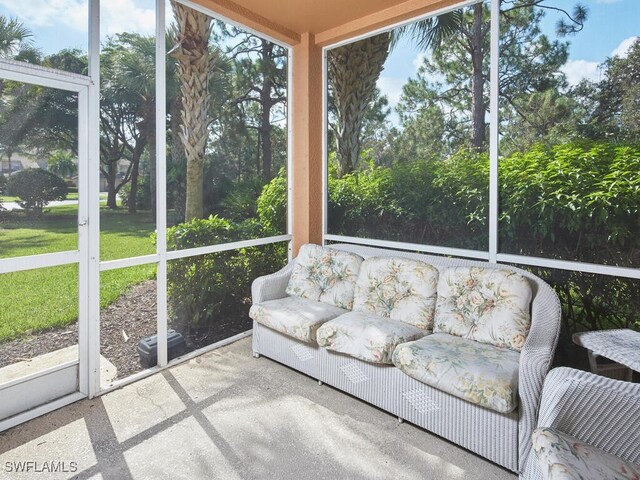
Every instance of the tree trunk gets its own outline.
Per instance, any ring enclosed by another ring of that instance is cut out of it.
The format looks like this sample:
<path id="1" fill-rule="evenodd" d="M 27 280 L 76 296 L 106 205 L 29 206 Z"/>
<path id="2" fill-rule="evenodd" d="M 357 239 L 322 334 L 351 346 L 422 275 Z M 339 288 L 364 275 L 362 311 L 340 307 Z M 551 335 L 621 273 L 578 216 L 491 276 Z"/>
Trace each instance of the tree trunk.
<path id="1" fill-rule="evenodd" d="M 117 207 L 116 175 L 117 167 L 116 169 L 117 162 L 110 162 L 107 167 L 107 174 L 105 176 L 107 183 L 107 207 L 111 209 L 116 209 Z"/>
<path id="2" fill-rule="evenodd" d="M 132 156 L 132 167 L 130 179 L 130 191 L 128 201 L 128 213 L 137 213 L 138 184 L 140 165 L 140 160 L 146 146 L 146 140 L 142 135 L 136 142 Z"/>
<path id="3" fill-rule="evenodd" d="M 152 101 L 147 103 L 143 109 L 142 116 L 144 119 L 139 125 L 139 130 L 144 139 L 145 147 L 148 147 L 149 155 L 149 177 L 150 203 L 150 207 L 153 219 L 155 218 L 156 206 L 156 139 L 155 98 Z"/>
<path id="4" fill-rule="evenodd" d="M 360 135 L 365 112 L 389 52 L 390 35 L 385 33 L 330 50 L 328 57 L 329 78 L 333 91 L 337 113 L 337 125 L 334 127 L 337 145 L 338 173 L 339 177 L 355 171 L 358 166 L 361 150 Z"/>
<path id="5" fill-rule="evenodd" d="M 209 41 L 212 25 L 211 18 L 206 15 L 179 3 L 171 1 L 179 33 L 178 41 L 171 53 L 177 60 L 177 67 L 182 99 L 180 138 L 184 147 L 187 161 L 185 221 L 203 217 L 204 212 L 203 201 L 203 180 L 205 151 L 208 135 L 208 120 L 207 116 L 210 97 L 209 84 L 211 73 L 211 55 L 209 51 Z"/>
<path id="6" fill-rule="evenodd" d="M 485 114 L 484 87 L 483 62 L 484 57 L 482 28 L 483 24 L 483 3 L 476 3 L 473 8 L 473 22 L 471 40 L 472 64 L 472 131 L 471 146 L 476 149 L 482 148 L 484 144 L 486 131 Z"/>
<path id="7" fill-rule="evenodd" d="M 266 182 L 271 181 L 272 175 L 272 168 L 273 158 L 271 133 L 272 129 L 270 114 L 274 103 L 271 94 L 273 87 L 273 79 L 271 71 L 272 56 L 274 45 L 266 40 L 262 40 L 262 45 L 261 50 L 263 70 L 263 80 L 260 92 L 260 102 L 262 109 L 260 123 L 260 135 L 262 159 L 262 175 Z"/>
<path id="8" fill-rule="evenodd" d="M 130 183 L 130 187 L 128 199 L 128 213 L 132 214 L 137 212 L 137 198 L 138 188 L 139 166 L 139 158 L 133 165 L 131 174 Z"/>

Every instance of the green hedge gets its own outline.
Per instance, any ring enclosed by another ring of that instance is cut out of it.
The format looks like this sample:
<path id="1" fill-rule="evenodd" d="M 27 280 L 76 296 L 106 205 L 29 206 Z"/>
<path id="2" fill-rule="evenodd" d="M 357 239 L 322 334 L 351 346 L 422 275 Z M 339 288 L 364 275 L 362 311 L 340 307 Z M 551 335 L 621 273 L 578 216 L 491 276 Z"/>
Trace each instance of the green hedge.
<path id="1" fill-rule="evenodd" d="M 171 326 L 187 337 L 191 347 L 196 348 L 216 340 L 221 331 L 236 333 L 249 329 L 248 312 L 251 300 L 251 283 L 256 277 L 273 272 L 283 267 L 286 261 L 286 245 L 274 244 L 174 260 L 168 263 L 168 296 Z M 262 226 L 255 221 L 236 223 L 214 216 L 207 219 L 197 220 L 170 228 L 167 235 L 168 249 L 183 249 L 261 237 L 267 235 Z"/>

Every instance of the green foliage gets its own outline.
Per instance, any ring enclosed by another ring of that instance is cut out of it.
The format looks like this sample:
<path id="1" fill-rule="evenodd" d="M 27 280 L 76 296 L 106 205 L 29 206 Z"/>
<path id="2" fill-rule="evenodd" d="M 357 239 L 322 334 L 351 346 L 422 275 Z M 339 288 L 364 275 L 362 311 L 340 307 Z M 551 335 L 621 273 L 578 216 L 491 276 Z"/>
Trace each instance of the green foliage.
<path id="1" fill-rule="evenodd" d="M 48 160 L 48 168 L 50 172 L 61 177 L 70 177 L 77 174 L 77 164 L 74 160 L 74 157 L 70 152 L 66 151 L 58 150 L 51 155 Z"/>
<path id="2" fill-rule="evenodd" d="M 258 277 L 280 269 L 286 263 L 286 248 L 284 244 L 275 244 L 256 247 L 246 248 L 170 261 L 168 268 L 168 295 L 172 325 L 197 346 L 200 339 L 205 339 L 214 326 L 222 322 L 242 324 L 246 320 L 251 300 L 251 282 Z M 169 249 L 179 249 L 237 241 L 265 235 L 260 226 L 254 221 L 234 223 L 219 217 L 215 216 L 206 219 L 196 219 L 191 222 L 178 225 L 168 230 L 167 240 Z"/>
<path id="3" fill-rule="evenodd" d="M 245 219 L 256 217 L 257 213 L 257 200 L 264 186 L 264 181 L 262 177 L 256 175 L 235 183 L 227 194 L 220 203 L 223 214 L 225 217 L 235 221 L 241 221 Z"/>
<path id="4" fill-rule="evenodd" d="M 501 250 L 508 253 L 622 266 L 638 265 L 640 250 L 640 147 L 620 146 L 605 142 L 582 141 L 548 147 L 539 145 L 526 152 L 501 159 L 500 169 L 501 235 Z M 561 299 L 563 310 L 563 332 L 567 338 L 575 331 L 609 328 L 640 327 L 640 281 L 576 272 L 533 268 L 531 269 L 553 286 Z"/>
<path id="5" fill-rule="evenodd" d="M 638 195 L 640 188 L 640 147 L 618 146 L 604 142 L 583 141 L 548 147 L 538 145 L 528 152 L 515 154 L 502 160 L 500 172 L 503 250 L 547 257 L 553 257 L 597 263 L 628 265 L 640 254 L 638 239 L 640 223 Z"/>
<path id="6" fill-rule="evenodd" d="M 0 195 L 2 195 L 5 193 L 7 181 L 5 175 L 0 173 Z"/>
<path id="7" fill-rule="evenodd" d="M 640 97 L 640 40 L 636 40 L 629 49 L 625 57 L 615 56 L 606 60 L 600 67 L 605 77 L 599 83 L 593 83 L 586 81 L 581 82 L 570 94 L 579 98 L 583 112 L 580 133 L 588 138 L 627 143 L 640 143 L 640 110 L 637 105 Z"/>
<path id="8" fill-rule="evenodd" d="M 257 214 L 260 222 L 264 228 L 271 235 L 286 233 L 287 211 L 287 177 L 285 169 L 281 169 L 279 173 L 273 180 L 263 187 L 262 191 L 257 201 Z"/>
<path id="9" fill-rule="evenodd" d="M 15 173 L 8 179 L 6 190 L 9 195 L 20 197 L 19 205 L 28 212 L 40 215 L 43 213 L 43 209 L 49 202 L 57 200 L 64 200 L 68 192 L 66 184 L 63 179 L 51 173 L 41 169 L 26 169 Z"/>

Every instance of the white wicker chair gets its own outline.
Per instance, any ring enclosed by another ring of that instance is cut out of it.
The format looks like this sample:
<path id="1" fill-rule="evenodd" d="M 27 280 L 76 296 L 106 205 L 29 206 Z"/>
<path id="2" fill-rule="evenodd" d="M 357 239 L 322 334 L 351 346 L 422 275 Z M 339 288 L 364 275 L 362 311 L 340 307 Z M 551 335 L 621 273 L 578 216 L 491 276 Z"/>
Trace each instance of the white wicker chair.
<path id="1" fill-rule="evenodd" d="M 561 367 L 554 369 L 547 375 L 544 386 L 537 426 L 551 428 L 633 463 L 640 464 L 640 385 L 608 378 L 575 369 Z M 544 478 L 534 454 L 530 454 L 527 460 L 524 471 L 520 478 L 528 480 L 540 480 Z"/>
<path id="2" fill-rule="evenodd" d="M 531 282 L 533 292 L 531 329 L 521 353 L 519 371 L 519 407 L 509 414 L 502 414 L 471 403 L 414 380 L 393 366 L 366 362 L 304 343 L 257 323 L 253 322 L 253 351 L 255 356 L 263 355 L 293 368 L 379 407 L 403 419 L 422 427 L 515 472 L 521 472 L 531 451 L 531 435 L 536 423 L 538 406 L 544 380 L 552 362 L 559 335 L 561 310 L 558 297 L 548 284 L 529 272 L 513 267 L 483 262 L 358 246 L 339 244 L 330 247 L 356 253 L 366 258 L 372 256 L 397 256 L 422 260 L 440 269 L 455 266 L 475 266 L 487 268 L 509 268 L 527 277 Z M 252 286 L 253 304 L 286 297 L 285 291 L 295 264 L 295 260 L 278 272 L 256 279 Z"/>

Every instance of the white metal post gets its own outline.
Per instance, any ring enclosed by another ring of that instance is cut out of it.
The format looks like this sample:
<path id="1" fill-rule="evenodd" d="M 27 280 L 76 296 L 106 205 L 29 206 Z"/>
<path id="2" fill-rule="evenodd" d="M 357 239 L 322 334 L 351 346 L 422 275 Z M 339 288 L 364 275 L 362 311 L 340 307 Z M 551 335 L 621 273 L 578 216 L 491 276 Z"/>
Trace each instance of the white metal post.
<path id="1" fill-rule="evenodd" d="M 167 226 L 166 189 L 166 43 L 165 39 L 166 23 L 165 0 L 156 0 L 156 40 L 155 59 L 156 67 L 155 71 L 156 87 L 156 188 L 156 243 L 159 260 L 157 266 L 157 358 L 158 366 L 163 367 L 168 363 L 167 341 L 168 317 L 167 304 L 167 251 L 166 230 Z"/>
<path id="2" fill-rule="evenodd" d="M 88 255 L 90 240 L 89 223 L 89 203 L 88 186 L 90 177 L 89 154 L 89 92 L 86 86 L 78 95 L 78 199 L 78 247 L 81 257 L 78 267 L 78 332 L 79 390 L 83 395 L 88 395 L 89 375 L 88 360 L 90 355 L 89 346 L 89 284 Z"/>
<path id="3" fill-rule="evenodd" d="M 287 114 L 287 222 L 286 233 L 291 236 L 293 232 L 293 139 L 294 132 L 293 125 L 293 63 L 294 61 L 292 48 L 287 48 L 287 100 L 286 104 Z M 292 258 L 293 250 L 292 242 L 288 242 L 287 252 L 289 262 Z"/>
<path id="4" fill-rule="evenodd" d="M 91 81 L 89 88 L 88 123 L 88 142 L 89 146 L 88 165 L 88 196 L 84 199 L 80 196 L 80 201 L 88 202 L 89 210 L 88 222 L 89 232 L 89 242 L 86 259 L 87 263 L 88 305 L 88 338 L 87 342 L 88 356 L 88 394 L 90 398 L 98 394 L 100 390 L 100 242 L 100 205 L 99 201 L 100 189 L 100 125 L 99 121 L 100 107 L 100 100 L 99 96 L 100 84 L 100 0 L 89 0 L 89 74 Z"/>
<path id="5" fill-rule="evenodd" d="M 500 0 L 491 0 L 490 50 L 490 156 L 489 199 L 489 261 L 496 264 L 499 240 L 498 235 L 499 201 L 499 124 L 499 44 L 499 18 Z"/>

